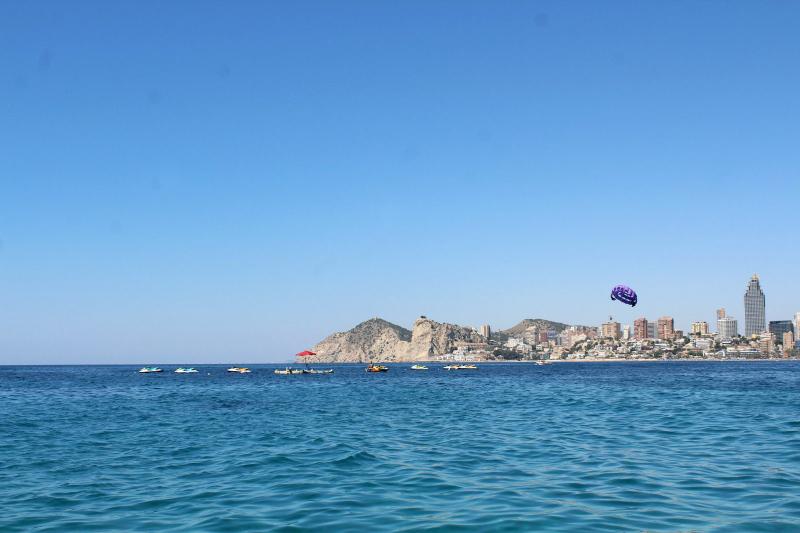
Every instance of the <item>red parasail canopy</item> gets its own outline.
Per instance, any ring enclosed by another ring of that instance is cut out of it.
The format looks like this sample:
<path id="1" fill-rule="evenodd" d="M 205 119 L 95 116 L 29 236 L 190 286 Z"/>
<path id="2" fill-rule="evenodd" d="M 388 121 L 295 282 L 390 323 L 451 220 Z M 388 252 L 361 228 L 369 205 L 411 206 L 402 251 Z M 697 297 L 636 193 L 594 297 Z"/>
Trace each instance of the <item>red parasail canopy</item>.
<path id="1" fill-rule="evenodd" d="M 296 354 L 296 356 L 300 357 L 304 357 L 309 356 L 316 355 L 316 353 L 311 351 L 306 350 Z"/>

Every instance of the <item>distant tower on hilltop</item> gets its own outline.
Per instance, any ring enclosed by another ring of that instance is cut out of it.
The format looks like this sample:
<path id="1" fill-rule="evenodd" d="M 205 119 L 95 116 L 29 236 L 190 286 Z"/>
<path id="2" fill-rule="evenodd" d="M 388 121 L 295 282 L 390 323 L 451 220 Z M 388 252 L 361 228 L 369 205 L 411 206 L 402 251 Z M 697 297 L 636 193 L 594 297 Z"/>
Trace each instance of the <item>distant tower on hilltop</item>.
<path id="1" fill-rule="evenodd" d="M 745 318 L 745 336 L 749 337 L 753 335 L 757 335 L 765 331 L 766 327 L 765 316 L 765 296 L 761 288 L 758 275 L 754 274 L 749 282 L 744 296 Z"/>
<path id="2" fill-rule="evenodd" d="M 480 334 L 488 340 L 490 340 L 491 336 L 491 329 L 489 325 L 485 324 L 480 327 Z"/>

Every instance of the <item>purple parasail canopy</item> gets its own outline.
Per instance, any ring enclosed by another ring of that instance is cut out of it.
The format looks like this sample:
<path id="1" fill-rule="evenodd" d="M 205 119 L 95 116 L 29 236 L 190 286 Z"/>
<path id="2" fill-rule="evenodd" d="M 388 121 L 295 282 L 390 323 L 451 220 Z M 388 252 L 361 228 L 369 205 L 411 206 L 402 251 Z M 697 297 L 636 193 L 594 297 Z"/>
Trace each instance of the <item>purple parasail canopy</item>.
<path id="1" fill-rule="evenodd" d="M 636 306 L 638 299 L 637 294 L 630 288 L 624 285 L 617 285 L 612 289 L 611 294 L 611 300 L 618 300 L 621 302 L 631 306 Z"/>

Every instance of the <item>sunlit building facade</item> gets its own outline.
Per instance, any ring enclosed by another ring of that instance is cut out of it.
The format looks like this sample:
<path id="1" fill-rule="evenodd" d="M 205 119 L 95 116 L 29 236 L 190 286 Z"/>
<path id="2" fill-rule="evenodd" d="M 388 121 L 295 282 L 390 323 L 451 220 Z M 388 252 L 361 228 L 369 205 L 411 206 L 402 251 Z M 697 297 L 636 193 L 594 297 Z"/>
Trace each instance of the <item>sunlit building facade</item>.
<path id="1" fill-rule="evenodd" d="M 602 331 L 602 337 L 610 338 L 619 339 L 621 335 L 621 323 L 613 321 L 608 321 L 610 322 L 603 323 L 601 327 Z"/>
<path id="2" fill-rule="evenodd" d="M 754 275 L 749 282 L 744 298 L 745 316 L 745 336 L 750 337 L 754 335 L 758 335 L 766 330 L 765 315 L 765 296 L 760 286 L 758 275 Z"/>
<path id="3" fill-rule="evenodd" d="M 667 340 L 671 340 L 674 336 L 674 319 L 671 317 L 665 316 L 658 319 L 657 326 L 658 339 Z"/>
<path id="4" fill-rule="evenodd" d="M 643 340 L 648 338 L 648 322 L 646 318 L 642 317 L 635 320 L 634 323 L 634 338 L 637 340 Z"/>
<path id="5" fill-rule="evenodd" d="M 783 335 L 783 348 L 786 352 L 790 351 L 794 349 L 794 334 L 791 332 L 785 332 Z"/>
<path id="6" fill-rule="evenodd" d="M 726 316 L 717 320 L 717 330 L 720 337 L 724 339 L 731 339 L 738 336 L 738 322 L 734 317 Z"/>

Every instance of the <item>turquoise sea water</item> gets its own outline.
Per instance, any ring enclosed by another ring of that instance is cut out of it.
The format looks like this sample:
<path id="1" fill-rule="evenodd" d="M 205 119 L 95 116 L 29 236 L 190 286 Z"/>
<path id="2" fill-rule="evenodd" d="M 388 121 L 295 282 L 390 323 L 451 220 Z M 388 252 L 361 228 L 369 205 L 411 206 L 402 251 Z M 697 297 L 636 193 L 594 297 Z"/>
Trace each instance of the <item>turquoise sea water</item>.
<path id="1" fill-rule="evenodd" d="M 0 367 L 0 531 L 413 531 L 417 530 L 466 531 L 800 531 L 800 365 L 796 362 L 704 363 L 521 364 L 481 365 L 478 371 L 447 372 L 434 365 L 425 373 L 394 365 L 387 374 L 366 374 L 361 366 L 337 366 L 335 375 L 274 376 L 274 366 L 254 366 L 252 375 L 230 375 L 221 366 L 199 367 L 201 374 L 136 374 L 137 367 Z"/>

